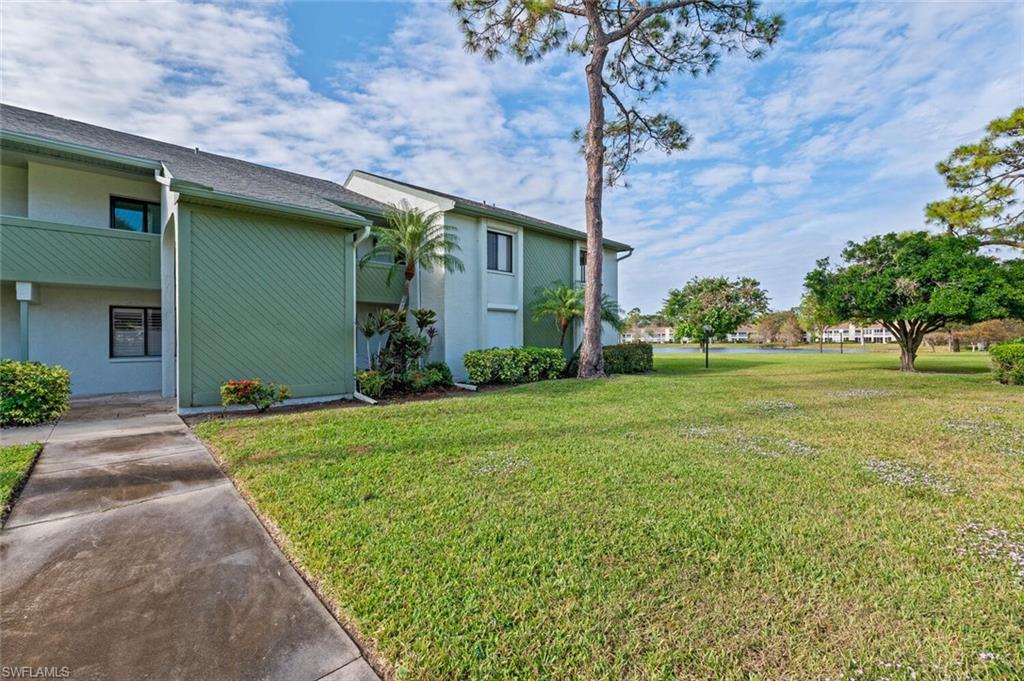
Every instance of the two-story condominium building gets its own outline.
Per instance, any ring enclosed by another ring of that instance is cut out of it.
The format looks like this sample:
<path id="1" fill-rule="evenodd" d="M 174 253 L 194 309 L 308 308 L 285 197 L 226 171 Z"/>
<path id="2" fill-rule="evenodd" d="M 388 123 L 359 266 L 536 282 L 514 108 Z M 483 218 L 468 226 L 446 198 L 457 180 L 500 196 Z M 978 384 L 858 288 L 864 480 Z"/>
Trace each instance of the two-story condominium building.
<path id="1" fill-rule="evenodd" d="M 344 185 L 10 106 L 0 106 L 0 356 L 64 365 L 71 370 L 74 395 L 160 390 L 184 408 L 219 404 L 219 386 L 228 379 L 257 377 L 289 385 L 297 398 L 333 398 L 353 395 L 357 352 L 356 319 L 382 306 L 396 306 L 402 289 L 400 272 L 387 281 L 391 263 L 359 262 L 371 245 L 371 226 L 382 223 L 388 209 L 405 203 L 434 211 L 460 238 L 465 272 L 422 272 L 413 283 L 411 306 L 434 309 L 440 319 L 432 359 L 447 361 L 458 379 L 464 378 L 463 353 L 479 347 L 558 344 L 554 322 L 533 320 L 529 308 L 537 289 L 555 282 L 580 282 L 586 253 L 585 233 L 501 208 L 360 171 L 351 173 Z M 604 291 L 617 297 L 617 262 L 633 251 L 624 243 L 604 241 Z M 615 342 L 618 336 L 609 327 L 605 342 Z"/>
<path id="2" fill-rule="evenodd" d="M 726 335 L 726 341 L 735 343 L 738 342 L 753 342 L 757 337 L 757 330 L 755 326 L 749 325 L 742 325 L 734 332 Z"/>
<path id="3" fill-rule="evenodd" d="M 623 342 L 671 343 L 674 339 L 674 328 L 667 326 L 634 326 L 625 330 L 622 336 Z"/>
<path id="4" fill-rule="evenodd" d="M 867 325 L 859 325 L 852 322 L 847 322 L 839 325 L 827 327 L 823 332 L 822 336 L 824 341 L 837 343 L 841 342 L 872 343 L 892 343 L 896 341 L 892 333 L 879 323 Z"/>

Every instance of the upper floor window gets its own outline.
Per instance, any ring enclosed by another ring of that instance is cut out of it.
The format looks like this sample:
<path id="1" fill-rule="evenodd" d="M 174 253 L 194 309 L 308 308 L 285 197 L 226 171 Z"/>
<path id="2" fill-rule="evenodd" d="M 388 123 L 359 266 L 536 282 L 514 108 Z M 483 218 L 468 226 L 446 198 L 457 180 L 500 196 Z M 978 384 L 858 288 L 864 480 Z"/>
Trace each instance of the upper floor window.
<path id="1" fill-rule="evenodd" d="M 487 266 L 488 270 L 510 273 L 512 272 L 512 235 L 489 231 L 487 233 Z"/>
<path id="2" fill-rule="evenodd" d="M 110 228 L 156 234 L 160 234 L 160 204 L 131 199 L 111 197 L 110 210 Z"/>

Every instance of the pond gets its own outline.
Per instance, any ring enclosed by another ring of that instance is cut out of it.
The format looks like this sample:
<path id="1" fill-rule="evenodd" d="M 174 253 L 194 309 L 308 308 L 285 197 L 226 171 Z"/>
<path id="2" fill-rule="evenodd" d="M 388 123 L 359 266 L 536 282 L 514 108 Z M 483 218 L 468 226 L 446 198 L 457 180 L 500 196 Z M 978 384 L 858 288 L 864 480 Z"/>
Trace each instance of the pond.
<path id="1" fill-rule="evenodd" d="M 710 354 L 816 354 L 820 351 L 817 347 L 783 348 L 764 347 L 745 345 L 738 345 L 734 347 L 710 347 Z M 659 354 L 689 354 L 704 353 L 699 348 L 691 347 L 670 347 L 654 345 L 654 353 Z M 842 353 L 864 353 L 864 348 L 854 344 L 844 344 Z M 839 353 L 840 349 L 838 345 L 824 346 L 824 353 Z"/>

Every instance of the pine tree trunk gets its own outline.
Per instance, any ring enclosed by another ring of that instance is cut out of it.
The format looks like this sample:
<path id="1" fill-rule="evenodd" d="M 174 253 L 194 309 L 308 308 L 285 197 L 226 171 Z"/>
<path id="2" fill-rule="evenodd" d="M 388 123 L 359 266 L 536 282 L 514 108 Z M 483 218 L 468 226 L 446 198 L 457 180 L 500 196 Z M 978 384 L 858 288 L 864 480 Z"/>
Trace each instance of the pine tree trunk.
<path id="1" fill-rule="evenodd" d="M 595 43 L 592 49 L 592 58 L 586 69 L 586 79 L 589 99 L 590 115 L 586 135 L 585 155 L 587 167 L 587 181 L 585 207 L 587 238 L 584 329 L 578 376 L 582 378 L 596 378 L 605 376 L 601 340 L 601 312 L 603 247 L 602 197 L 603 193 L 604 148 L 603 139 L 605 119 L 602 79 L 603 68 L 608 50 L 607 45 Z"/>

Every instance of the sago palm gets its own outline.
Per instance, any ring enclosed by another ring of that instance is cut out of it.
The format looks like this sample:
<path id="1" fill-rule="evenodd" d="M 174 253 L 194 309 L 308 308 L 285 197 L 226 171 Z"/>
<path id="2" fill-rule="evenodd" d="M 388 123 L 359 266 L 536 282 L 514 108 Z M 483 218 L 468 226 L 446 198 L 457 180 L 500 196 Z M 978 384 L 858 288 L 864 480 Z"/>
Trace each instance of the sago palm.
<path id="1" fill-rule="evenodd" d="M 553 320 L 560 333 L 560 346 L 564 347 L 565 337 L 573 322 L 578 319 L 584 319 L 584 288 L 569 286 L 563 283 L 555 283 L 550 286 L 536 290 L 536 298 L 531 306 L 533 321 L 540 321 L 548 317 Z M 622 326 L 618 305 L 605 294 L 601 302 L 601 320 L 610 324 L 617 330 L 621 330 Z"/>
<path id="2" fill-rule="evenodd" d="M 412 207 L 405 202 L 387 213 L 385 225 L 373 227 L 374 247 L 362 260 L 363 263 L 380 256 L 394 256 L 395 265 L 388 274 L 388 285 L 396 270 L 401 268 L 404 277 L 403 292 L 398 309 L 401 313 L 407 309 L 412 281 L 420 268 L 431 269 L 442 266 L 447 272 L 464 271 L 464 263 L 454 254 L 460 250 L 457 234 L 445 226 L 439 214 Z"/>

